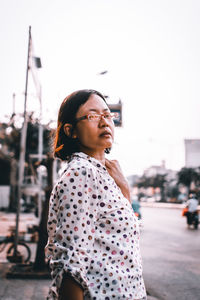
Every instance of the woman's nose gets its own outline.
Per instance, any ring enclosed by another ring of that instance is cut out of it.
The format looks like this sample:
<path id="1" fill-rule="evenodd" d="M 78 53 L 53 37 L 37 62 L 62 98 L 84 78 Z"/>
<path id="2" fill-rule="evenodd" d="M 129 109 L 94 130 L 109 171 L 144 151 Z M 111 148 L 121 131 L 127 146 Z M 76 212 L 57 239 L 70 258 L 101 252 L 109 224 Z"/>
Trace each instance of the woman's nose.
<path id="1" fill-rule="evenodd" d="M 109 125 L 109 120 L 104 117 L 106 116 L 102 115 L 101 116 L 101 120 L 100 118 L 99 124 L 100 128 L 102 125 L 104 127 Z"/>

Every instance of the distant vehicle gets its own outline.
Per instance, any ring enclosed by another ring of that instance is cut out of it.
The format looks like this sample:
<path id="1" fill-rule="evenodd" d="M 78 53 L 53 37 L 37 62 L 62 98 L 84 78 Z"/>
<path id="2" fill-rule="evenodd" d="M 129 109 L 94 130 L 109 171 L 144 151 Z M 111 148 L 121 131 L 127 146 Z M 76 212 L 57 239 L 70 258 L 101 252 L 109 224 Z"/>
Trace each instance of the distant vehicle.
<path id="1" fill-rule="evenodd" d="M 132 204 L 131 202 L 133 210 L 135 213 L 135 215 L 139 218 L 137 219 L 141 219 L 142 215 L 141 217 L 140 204 L 138 200 L 137 196 L 135 196 L 132 200 Z"/>

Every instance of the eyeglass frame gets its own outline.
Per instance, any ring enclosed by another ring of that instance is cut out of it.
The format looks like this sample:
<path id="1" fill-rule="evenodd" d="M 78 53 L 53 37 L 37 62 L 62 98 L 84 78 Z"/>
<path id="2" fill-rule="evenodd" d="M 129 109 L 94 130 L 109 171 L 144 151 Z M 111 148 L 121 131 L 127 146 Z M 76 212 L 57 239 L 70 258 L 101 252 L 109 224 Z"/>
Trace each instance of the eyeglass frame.
<path id="1" fill-rule="evenodd" d="M 75 123 L 78 123 L 79 121 L 87 119 L 90 122 L 96 122 L 94 121 L 98 122 L 97 121 L 99 122 L 100 121 L 102 117 L 107 120 L 107 119 L 109 120 L 113 120 L 113 119 L 118 117 L 119 115 L 119 113 L 117 112 L 105 112 L 103 113 L 90 113 L 81 117 L 80 117 L 76 119 L 75 118 Z M 93 121 L 89 119 L 89 115 L 90 117 L 91 115 L 95 115 L 97 116 L 98 114 L 99 118 L 100 119 L 94 120 Z M 108 116 L 108 113 L 110 117 L 109 118 L 105 118 L 106 113 Z"/>

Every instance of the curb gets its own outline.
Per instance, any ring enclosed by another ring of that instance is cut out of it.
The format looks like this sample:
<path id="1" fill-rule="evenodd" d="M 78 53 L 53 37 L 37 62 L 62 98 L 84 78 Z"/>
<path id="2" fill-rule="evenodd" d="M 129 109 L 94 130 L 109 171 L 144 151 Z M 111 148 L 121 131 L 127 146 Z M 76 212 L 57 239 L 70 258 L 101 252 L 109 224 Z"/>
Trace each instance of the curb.
<path id="1" fill-rule="evenodd" d="M 141 207 L 145 207 L 160 208 L 168 208 L 172 209 L 170 208 L 177 209 L 183 209 L 185 206 L 184 202 L 183 204 L 173 203 L 175 204 L 171 203 L 151 202 L 140 202 Z M 198 207 L 198 210 L 200 210 L 200 204 Z"/>
<path id="2" fill-rule="evenodd" d="M 12 265 L 6 274 L 6 278 L 9 279 L 51 279 L 50 272 L 48 269 L 37 271 L 33 269 L 33 264 L 31 263 L 29 264 L 20 264 Z"/>

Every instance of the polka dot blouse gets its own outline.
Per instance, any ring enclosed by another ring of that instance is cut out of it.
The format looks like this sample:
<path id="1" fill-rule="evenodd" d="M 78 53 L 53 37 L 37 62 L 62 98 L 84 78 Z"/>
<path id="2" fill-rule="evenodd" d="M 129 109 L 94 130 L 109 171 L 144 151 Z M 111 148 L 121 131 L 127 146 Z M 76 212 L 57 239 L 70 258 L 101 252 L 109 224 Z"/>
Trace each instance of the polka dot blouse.
<path id="1" fill-rule="evenodd" d="M 49 208 L 48 229 L 48 233 L 49 237 L 46 249 L 47 256 L 50 261 L 50 265 L 52 270 L 51 274 L 53 279 L 50 289 L 48 299 L 58 299 L 58 290 L 61 284 L 64 273 L 68 273 L 83 287 L 84 293 L 84 300 L 139 299 L 145 298 L 146 294 L 142 274 L 142 268 L 139 244 L 139 227 L 138 222 L 134 214 L 130 203 L 123 195 L 113 179 L 109 174 L 104 166 L 97 160 L 79 151 L 73 155 L 64 172 L 52 191 Z"/>

